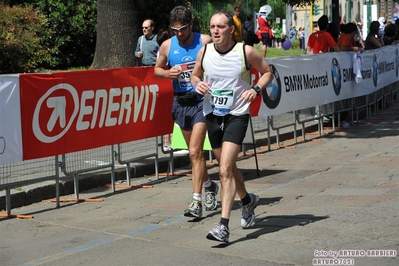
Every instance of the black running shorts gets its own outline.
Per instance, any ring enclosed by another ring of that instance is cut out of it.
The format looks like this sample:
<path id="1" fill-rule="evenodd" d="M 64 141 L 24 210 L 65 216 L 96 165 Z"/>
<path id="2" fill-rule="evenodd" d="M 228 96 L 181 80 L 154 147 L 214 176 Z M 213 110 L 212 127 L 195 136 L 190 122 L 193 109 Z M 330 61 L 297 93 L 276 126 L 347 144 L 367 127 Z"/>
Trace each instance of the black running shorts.
<path id="1" fill-rule="evenodd" d="M 211 144 L 212 148 L 219 148 L 222 146 L 222 142 L 226 141 L 241 145 L 245 137 L 248 125 L 249 119 L 249 114 L 238 116 L 229 115 L 223 116 L 216 116 L 212 113 L 206 116 L 206 121 L 208 133 L 208 137 Z"/>

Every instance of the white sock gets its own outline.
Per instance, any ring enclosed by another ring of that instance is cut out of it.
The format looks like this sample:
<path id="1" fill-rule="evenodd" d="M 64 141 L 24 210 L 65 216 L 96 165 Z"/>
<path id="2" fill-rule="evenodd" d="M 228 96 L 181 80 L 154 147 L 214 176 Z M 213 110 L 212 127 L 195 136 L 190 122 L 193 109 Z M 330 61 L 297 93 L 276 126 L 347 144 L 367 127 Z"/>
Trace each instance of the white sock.
<path id="1" fill-rule="evenodd" d="M 202 201 L 202 198 L 201 194 L 197 193 L 193 193 L 193 199 L 198 201 Z"/>

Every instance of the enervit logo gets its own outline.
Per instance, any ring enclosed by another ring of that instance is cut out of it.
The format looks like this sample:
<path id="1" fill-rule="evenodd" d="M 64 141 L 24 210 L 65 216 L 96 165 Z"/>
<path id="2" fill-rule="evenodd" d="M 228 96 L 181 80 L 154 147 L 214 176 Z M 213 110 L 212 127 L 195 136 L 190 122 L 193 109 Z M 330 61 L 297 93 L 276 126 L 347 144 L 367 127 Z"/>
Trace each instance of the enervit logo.
<path id="1" fill-rule="evenodd" d="M 262 90 L 262 95 L 263 101 L 266 105 L 268 108 L 273 109 L 277 107 L 281 99 L 282 90 L 281 87 L 281 81 L 280 76 L 275 66 L 271 64 L 270 67 L 272 72 L 274 76 L 274 78 L 271 83 L 267 86 L 265 90 Z"/>
<path id="2" fill-rule="evenodd" d="M 142 121 L 153 119 L 156 102 L 156 95 L 159 90 L 158 85 L 153 85 L 137 87 L 112 88 L 109 90 L 102 89 L 82 91 L 80 98 L 75 88 L 69 84 L 58 84 L 49 89 L 38 101 L 33 114 L 32 125 L 33 132 L 37 139 L 44 143 L 51 143 L 56 141 L 65 135 L 70 130 L 80 131 L 97 128 L 108 127 L 124 124 L 135 123 L 139 118 L 140 112 Z M 50 110 L 51 114 L 48 119 L 43 119 L 42 115 L 46 109 Z M 61 129 L 58 133 L 54 133 L 56 126 Z M 42 126 L 45 122 L 46 130 L 42 130 Z"/>
<path id="3" fill-rule="evenodd" d="M 68 131 L 72 124 L 79 110 L 79 102 L 78 95 L 74 87 L 68 84 L 58 84 L 47 91 L 39 100 L 36 106 L 33 117 L 32 124 L 33 132 L 37 139 L 44 143 L 50 143 L 55 141 L 62 137 Z M 44 102 L 48 108 L 53 108 L 52 114 L 47 124 L 47 128 L 50 132 L 56 124 L 58 117 L 60 122 L 60 126 L 63 128 L 62 132 L 57 135 L 53 136 L 46 136 L 40 128 L 39 119 L 41 109 Z M 68 91 L 71 95 L 74 102 L 73 112 L 66 126 L 66 115 L 65 111 L 66 105 L 66 97 L 58 96 L 60 97 L 48 97 L 54 92 L 58 90 L 64 90 Z"/>
<path id="4" fill-rule="evenodd" d="M 377 57 L 374 53 L 373 58 L 372 66 L 373 72 L 373 83 L 375 87 L 377 86 L 378 76 L 378 68 Z"/>
<path id="5" fill-rule="evenodd" d="M 338 95 L 340 94 L 341 86 L 341 82 L 342 78 L 341 69 L 338 61 L 335 57 L 334 59 L 333 57 L 331 67 L 331 72 L 333 87 L 335 94 Z"/>

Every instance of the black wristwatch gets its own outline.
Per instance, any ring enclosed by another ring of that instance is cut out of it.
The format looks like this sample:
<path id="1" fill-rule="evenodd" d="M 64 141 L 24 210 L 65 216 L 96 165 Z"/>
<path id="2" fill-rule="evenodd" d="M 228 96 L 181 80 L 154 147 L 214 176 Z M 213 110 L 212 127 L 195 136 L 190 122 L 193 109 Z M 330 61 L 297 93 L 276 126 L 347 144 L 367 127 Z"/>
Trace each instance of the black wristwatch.
<path id="1" fill-rule="evenodd" d="M 259 85 L 255 85 L 250 88 L 254 90 L 255 90 L 257 94 L 258 96 L 261 91 L 261 87 Z"/>

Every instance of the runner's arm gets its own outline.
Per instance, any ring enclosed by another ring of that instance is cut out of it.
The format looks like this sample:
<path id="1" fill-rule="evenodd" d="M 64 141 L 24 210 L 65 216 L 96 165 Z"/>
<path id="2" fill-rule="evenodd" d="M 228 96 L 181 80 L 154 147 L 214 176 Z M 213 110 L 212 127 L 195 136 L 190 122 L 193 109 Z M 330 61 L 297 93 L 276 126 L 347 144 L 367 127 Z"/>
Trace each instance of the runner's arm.
<path id="1" fill-rule="evenodd" d="M 167 57 L 169 52 L 171 40 L 169 39 L 165 41 L 164 41 L 161 46 L 159 51 L 159 55 L 156 61 L 156 64 L 154 68 L 154 74 L 159 78 L 165 78 L 176 79 L 178 78 L 180 74 L 180 70 L 176 67 L 172 67 L 171 69 L 167 69 Z"/>

